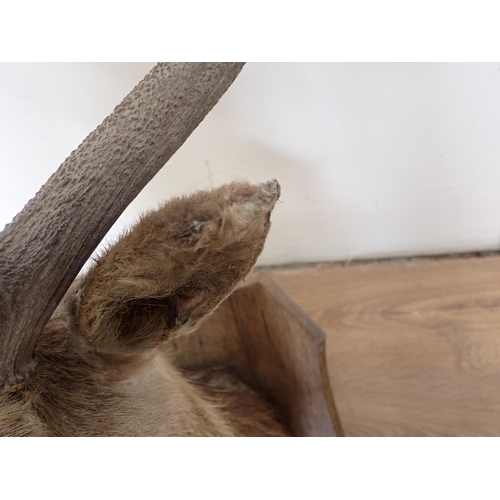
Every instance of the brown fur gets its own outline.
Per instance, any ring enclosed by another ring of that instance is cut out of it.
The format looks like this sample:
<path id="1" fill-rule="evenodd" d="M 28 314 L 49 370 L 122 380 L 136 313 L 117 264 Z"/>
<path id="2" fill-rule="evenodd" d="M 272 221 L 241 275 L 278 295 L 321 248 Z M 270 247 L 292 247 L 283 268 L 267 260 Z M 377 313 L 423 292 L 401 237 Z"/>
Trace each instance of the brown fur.
<path id="1" fill-rule="evenodd" d="M 144 216 L 135 227 L 99 258 L 87 274 L 73 283 L 39 339 L 36 349 L 38 367 L 34 375 L 17 391 L 0 395 L 0 434 L 14 436 L 187 436 L 286 435 L 271 406 L 258 394 L 229 373 L 213 370 L 195 374 L 182 373 L 172 365 L 162 348 L 172 337 L 192 332 L 250 271 L 262 249 L 269 229 L 269 216 L 279 196 L 279 186 L 275 180 L 259 186 L 242 183 L 232 183 L 221 188 L 171 200 L 159 209 Z"/>

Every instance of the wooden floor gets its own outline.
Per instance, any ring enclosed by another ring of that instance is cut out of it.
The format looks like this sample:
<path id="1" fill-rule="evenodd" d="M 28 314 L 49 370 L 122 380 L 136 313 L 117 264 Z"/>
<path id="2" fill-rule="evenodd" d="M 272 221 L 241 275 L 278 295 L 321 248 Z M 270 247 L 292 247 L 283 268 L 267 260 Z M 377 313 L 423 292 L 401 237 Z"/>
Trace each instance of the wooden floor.
<path id="1" fill-rule="evenodd" d="M 500 436 L 500 256 L 486 257 L 386 262 L 272 271 L 269 275 L 327 332 L 327 359 L 335 399 L 347 436 Z"/>

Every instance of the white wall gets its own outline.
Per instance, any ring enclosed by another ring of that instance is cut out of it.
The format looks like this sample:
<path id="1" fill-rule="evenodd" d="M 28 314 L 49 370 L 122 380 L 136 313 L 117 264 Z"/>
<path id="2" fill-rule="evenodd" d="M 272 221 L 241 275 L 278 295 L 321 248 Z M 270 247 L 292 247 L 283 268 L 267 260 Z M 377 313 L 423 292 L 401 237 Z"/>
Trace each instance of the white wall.
<path id="1" fill-rule="evenodd" d="M 276 177 L 282 185 L 282 202 L 275 210 L 273 228 L 260 264 L 322 261 L 497 249 L 500 242 L 500 68 L 498 64 L 411 64 L 248 64 L 221 101 L 179 151 L 130 206 L 112 230 L 113 236 L 142 210 L 167 197 L 239 178 L 261 181 Z M 145 63 L 126 64 L 0 64 L 0 227 L 13 217 L 74 148 L 102 121 L 153 65 Z"/>

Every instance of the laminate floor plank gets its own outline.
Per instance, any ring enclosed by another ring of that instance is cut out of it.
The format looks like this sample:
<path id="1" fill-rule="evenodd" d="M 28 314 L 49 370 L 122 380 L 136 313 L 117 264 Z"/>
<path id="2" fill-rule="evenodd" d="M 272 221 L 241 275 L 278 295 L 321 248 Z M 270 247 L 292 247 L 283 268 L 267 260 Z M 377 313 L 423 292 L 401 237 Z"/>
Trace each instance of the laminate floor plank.
<path id="1" fill-rule="evenodd" d="M 428 259 L 274 270 L 269 273 L 291 298 L 323 328 L 327 335 L 327 360 L 335 399 L 347 436 L 500 436 L 500 256 L 464 258 Z"/>

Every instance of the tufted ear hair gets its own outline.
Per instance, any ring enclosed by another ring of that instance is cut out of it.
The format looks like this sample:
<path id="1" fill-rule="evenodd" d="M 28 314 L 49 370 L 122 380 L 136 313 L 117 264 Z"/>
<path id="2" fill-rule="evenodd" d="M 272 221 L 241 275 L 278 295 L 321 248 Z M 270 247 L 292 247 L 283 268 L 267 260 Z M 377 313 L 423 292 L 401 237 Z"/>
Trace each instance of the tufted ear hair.
<path id="1" fill-rule="evenodd" d="M 37 339 L 69 286 L 93 251 L 122 212 L 148 182 L 177 150 L 221 97 L 242 69 L 243 63 L 159 63 L 144 79 L 82 144 L 70 155 L 38 193 L 0 234 L 0 387 L 11 388 L 24 379 L 36 365 L 32 355 Z"/>
<path id="2" fill-rule="evenodd" d="M 254 185 L 244 182 L 235 182 L 210 191 L 203 191 L 184 197 L 171 200 L 158 209 L 145 215 L 129 233 L 124 236 L 99 259 L 83 280 L 79 307 L 77 312 L 78 330 L 85 338 L 89 347 L 102 353 L 131 355 L 154 347 L 175 335 L 193 331 L 204 318 L 214 310 L 217 306 L 251 270 L 262 250 L 270 227 L 270 214 L 280 194 L 279 184 L 274 180 L 263 184 Z"/>

